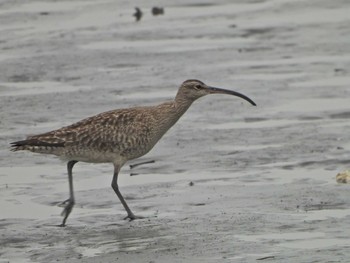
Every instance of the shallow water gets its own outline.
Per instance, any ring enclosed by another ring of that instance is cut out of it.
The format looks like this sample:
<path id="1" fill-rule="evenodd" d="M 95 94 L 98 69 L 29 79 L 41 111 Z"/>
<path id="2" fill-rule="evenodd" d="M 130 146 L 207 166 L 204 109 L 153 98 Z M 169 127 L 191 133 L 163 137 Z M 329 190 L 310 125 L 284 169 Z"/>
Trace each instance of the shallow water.
<path id="1" fill-rule="evenodd" d="M 145 15 L 137 24 L 132 16 L 134 3 L 107 1 L 44 2 L 3 2 L 0 14 L 1 27 L 0 86 L 0 206 L 0 262 L 204 262 L 254 262 L 259 259 L 283 262 L 347 262 L 349 257 L 349 184 L 336 184 L 336 173 L 349 168 L 350 133 L 349 74 L 350 58 L 349 1 L 237 1 L 233 3 L 225 0 L 205 4 L 194 1 L 164 2 L 165 15 L 153 17 L 149 7 L 139 4 Z M 209 96 L 198 101 L 191 108 L 148 155 L 132 163 L 152 160 L 156 162 L 131 168 L 125 165 L 121 171 L 120 188 L 133 211 L 147 219 L 129 222 L 122 219 L 126 214 L 110 186 L 113 170 L 110 164 L 78 164 L 73 168 L 76 204 L 65 229 L 56 227 L 62 221 L 59 203 L 68 197 L 66 164 L 55 158 L 28 153 L 13 153 L 8 150 L 9 142 L 21 139 L 28 135 L 52 130 L 106 110 L 141 105 L 151 105 L 173 98 L 181 81 L 196 77 L 209 85 L 236 90 L 247 95 L 257 102 L 258 108 L 233 97 Z"/>

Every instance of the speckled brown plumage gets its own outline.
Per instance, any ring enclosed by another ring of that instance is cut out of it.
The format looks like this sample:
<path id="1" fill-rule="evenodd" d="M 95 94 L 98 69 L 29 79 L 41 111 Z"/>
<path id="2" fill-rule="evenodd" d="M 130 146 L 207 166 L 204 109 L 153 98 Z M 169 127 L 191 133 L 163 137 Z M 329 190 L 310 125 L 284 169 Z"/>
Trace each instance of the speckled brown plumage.
<path id="1" fill-rule="evenodd" d="M 127 212 L 130 219 L 136 218 L 128 207 L 118 188 L 117 182 L 117 178 L 120 168 L 128 161 L 144 155 L 149 152 L 170 127 L 172 127 L 191 105 L 195 100 L 205 95 L 217 93 L 234 95 L 244 99 L 255 105 L 253 101 L 247 97 L 237 92 L 210 87 L 197 80 L 187 80 L 181 85 L 174 101 L 166 102 L 156 106 L 142 107 L 137 107 L 125 109 L 119 109 L 106 112 L 87 118 L 68 126 L 42 134 L 26 137 L 28 139 L 11 143 L 12 151 L 26 150 L 38 153 L 47 154 L 52 154 L 68 161 L 68 170 L 70 190 L 70 197 L 63 213 L 65 217 L 62 224 L 64 226 L 67 218 L 73 207 L 74 203 L 74 199 L 72 181 L 72 170 L 75 163 L 79 161 L 95 163 L 102 163 L 109 162 L 114 164 L 115 170 L 112 186 Z"/>

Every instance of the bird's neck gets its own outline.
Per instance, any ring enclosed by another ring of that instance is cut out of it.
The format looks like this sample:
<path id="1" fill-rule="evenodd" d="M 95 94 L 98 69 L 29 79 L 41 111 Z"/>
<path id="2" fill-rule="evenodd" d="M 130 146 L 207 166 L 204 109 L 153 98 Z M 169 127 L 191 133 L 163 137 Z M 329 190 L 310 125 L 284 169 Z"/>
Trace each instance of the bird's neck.
<path id="1" fill-rule="evenodd" d="M 182 96 L 182 94 L 177 94 L 174 101 L 173 100 L 173 105 L 175 109 L 176 115 L 179 118 L 185 113 L 192 104 L 194 100 L 187 98 L 189 97 Z"/>
<path id="2" fill-rule="evenodd" d="M 175 100 L 163 103 L 163 104 L 158 105 L 155 114 L 157 116 L 158 122 L 158 126 L 161 127 L 160 132 L 163 133 L 176 123 L 179 119 L 187 110 L 191 105 L 193 101 L 185 98 L 176 97 Z M 166 118 L 164 117 L 166 114 Z"/>
<path id="3" fill-rule="evenodd" d="M 156 123 L 157 130 L 156 128 L 154 132 L 154 137 L 153 144 L 155 144 L 179 119 L 187 110 L 192 104 L 193 100 L 184 99 L 180 97 L 176 97 L 176 99 L 172 101 L 166 102 L 159 105 L 152 109 Z"/>

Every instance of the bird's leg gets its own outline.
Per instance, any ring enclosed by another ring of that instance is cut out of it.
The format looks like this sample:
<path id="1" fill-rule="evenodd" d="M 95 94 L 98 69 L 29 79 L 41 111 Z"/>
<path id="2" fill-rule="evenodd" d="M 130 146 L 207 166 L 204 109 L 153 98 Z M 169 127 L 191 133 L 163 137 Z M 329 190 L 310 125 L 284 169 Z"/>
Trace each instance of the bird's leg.
<path id="1" fill-rule="evenodd" d="M 129 219 L 131 220 L 140 219 L 144 217 L 135 216 L 128 206 L 119 189 L 117 181 L 120 168 L 118 165 L 114 165 L 114 174 L 112 182 L 112 187 L 118 197 L 120 201 L 124 207 L 127 213 L 127 216 L 123 219 Z"/>
<path id="2" fill-rule="evenodd" d="M 64 208 L 64 209 L 61 214 L 64 218 L 62 224 L 58 226 L 64 227 L 67 219 L 72 210 L 75 203 L 74 193 L 73 188 L 73 179 L 72 172 L 73 166 L 78 162 L 73 160 L 74 161 L 69 161 L 67 164 L 68 175 L 69 185 L 69 189 L 70 195 L 68 199 L 61 203 L 65 205 Z"/>
<path id="3" fill-rule="evenodd" d="M 154 160 L 149 160 L 151 161 L 146 161 L 134 164 L 129 165 L 130 169 L 132 169 L 138 166 L 146 164 L 153 163 L 156 161 Z"/>

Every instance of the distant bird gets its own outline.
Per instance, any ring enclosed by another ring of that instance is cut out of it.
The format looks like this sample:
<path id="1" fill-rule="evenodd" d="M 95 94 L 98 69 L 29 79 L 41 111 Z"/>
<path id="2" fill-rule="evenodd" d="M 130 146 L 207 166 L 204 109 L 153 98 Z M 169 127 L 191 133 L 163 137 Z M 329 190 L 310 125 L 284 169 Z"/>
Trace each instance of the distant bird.
<path id="1" fill-rule="evenodd" d="M 164 8 L 162 7 L 153 7 L 152 10 L 152 14 L 155 16 L 159 15 L 163 15 L 164 13 Z"/>
<path id="2" fill-rule="evenodd" d="M 135 16 L 136 20 L 136 21 L 140 21 L 142 17 L 143 14 L 140 8 L 136 7 L 135 8 L 136 12 L 132 15 Z"/>
<path id="3" fill-rule="evenodd" d="M 127 217 L 131 220 L 138 218 L 129 208 L 120 191 L 117 182 L 120 169 L 126 162 L 140 157 L 149 152 L 162 137 L 178 120 L 187 110 L 195 100 L 209 94 L 225 94 L 237 96 L 247 101 L 256 106 L 252 100 L 243 94 L 234 91 L 211 87 L 198 80 L 186 80 L 180 87 L 174 100 L 162 103 L 156 106 L 135 107 L 131 108 L 112 110 L 87 118 L 68 126 L 42 134 L 30 136 L 25 140 L 10 143 L 13 151 L 26 150 L 37 153 L 56 155 L 67 162 L 70 195 L 68 199 L 64 201 L 65 207 L 62 213 L 64 217 L 62 224 L 59 226 L 65 226 L 68 217 L 72 210 L 75 203 L 72 172 L 73 167 L 77 162 L 102 163 L 113 163 L 114 167 L 114 174 L 112 182 L 112 187 L 127 212 Z"/>

